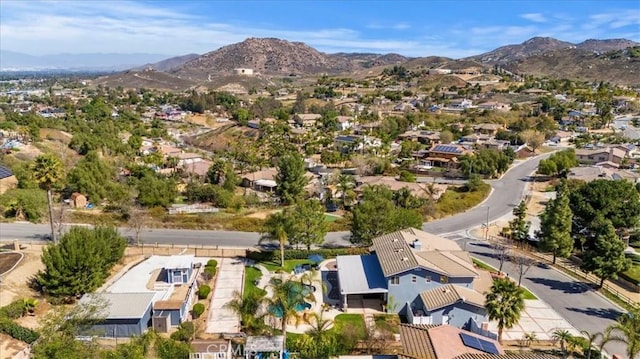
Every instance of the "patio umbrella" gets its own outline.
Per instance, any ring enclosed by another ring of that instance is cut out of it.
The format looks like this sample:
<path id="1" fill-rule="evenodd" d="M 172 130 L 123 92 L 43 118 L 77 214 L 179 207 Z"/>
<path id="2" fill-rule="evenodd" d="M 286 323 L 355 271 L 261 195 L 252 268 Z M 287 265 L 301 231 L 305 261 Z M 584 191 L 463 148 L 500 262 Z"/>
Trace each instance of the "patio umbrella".
<path id="1" fill-rule="evenodd" d="M 315 264 L 317 264 L 323 261 L 324 260 L 323 256 L 322 256 L 318 254 L 313 254 L 308 257 L 308 259 L 309 261 Z"/>

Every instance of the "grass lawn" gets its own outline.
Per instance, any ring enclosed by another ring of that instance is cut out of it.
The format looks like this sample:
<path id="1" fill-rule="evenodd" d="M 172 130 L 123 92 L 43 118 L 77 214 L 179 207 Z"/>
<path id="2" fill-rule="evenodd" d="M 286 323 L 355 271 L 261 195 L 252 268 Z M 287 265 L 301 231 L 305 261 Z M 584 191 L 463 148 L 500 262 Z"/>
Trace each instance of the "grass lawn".
<path id="1" fill-rule="evenodd" d="M 333 330 L 338 333 L 343 333 L 351 328 L 355 332 L 357 337 L 363 339 L 366 337 L 366 329 L 364 319 L 361 314 L 340 314 L 335 317 Z"/>
<path id="2" fill-rule="evenodd" d="M 466 192 L 459 188 L 453 188 L 451 187 L 445 191 L 436 203 L 436 216 L 438 218 L 462 212 L 475 206 L 482 202 L 488 195 L 491 189 L 490 185 L 484 183 L 478 190 L 471 192 Z"/>
<path id="3" fill-rule="evenodd" d="M 374 320 L 376 324 L 376 327 L 382 330 L 386 330 L 390 332 L 395 334 L 399 333 L 399 329 L 400 319 L 397 314 L 378 314 L 374 316 Z"/>
<path id="4" fill-rule="evenodd" d="M 495 268 L 477 259 L 473 258 L 472 257 L 473 264 L 480 268 L 480 269 L 492 272 L 498 272 L 497 268 Z"/>
<path id="5" fill-rule="evenodd" d="M 245 267 L 245 276 L 244 289 L 243 296 L 247 296 L 253 292 L 257 293 L 261 296 L 265 296 L 267 292 L 262 289 L 256 287 L 254 283 L 258 281 L 262 277 L 262 273 L 257 269 L 253 267 Z"/>
<path id="6" fill-rule="evenodd" d="M 490 272 L 498 272 L 498 269 L 495 268 L 477 259 L 473 258 L 472 259 L 473 263 L 479 268 Z M 539 299 L 538 298 L 526 288 L 522 287 L 524 295 L 524 299 L 531 300 Z"/>
<path id="7" fill-rule="evenodd" d="M 636 283 L 640 283 L 640 265 L 635 264 L 628 271 L 624 272 L 623 271 L 624 277 L 625 276 L 632 280 Z"/>
<path id="8" fill-rule="evenodd" d="M 264 261 L 259 263 L 272 272 L 277 272 L 275 271 L 284 270 L 287 274 L 293 271 L 295 266 L 301 264 L 310 264 L 310 261 L 305 259 L 293 259 L 291 260 L 285 260 L 285 264 L 284 267 L 280 267 L 280 262 Z"/>

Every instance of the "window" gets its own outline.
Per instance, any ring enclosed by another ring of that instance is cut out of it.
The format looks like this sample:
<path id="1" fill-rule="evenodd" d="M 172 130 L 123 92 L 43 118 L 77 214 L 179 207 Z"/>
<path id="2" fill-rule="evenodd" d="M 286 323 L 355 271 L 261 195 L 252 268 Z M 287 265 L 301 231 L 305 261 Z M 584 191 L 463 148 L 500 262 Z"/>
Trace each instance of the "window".
<path id="1" fill-rule="evenodd" d="M 412 276 L 412 281 L 413 283 L 417 283 L 417 276 L 413 275 L 415 276 Z"/>
<path id="2" fill-rule="evenodd" d="M 390 279 L 390 284 L 393 285 L 399 285 L 400 283 L 399 277 L 397 276 L 392 276 Z"/>
<path id="3" fill-rule="evenodd" d="M 448 283 L 448 277 L 444 276 L 440 276 L 440 283 L 444 284 Z"/>
<path id="4" fill-rule="evenodd" d="M 431 282 L 431 277 L 432 276 L 429 275 L 425 276 L 425 282 Z"/>

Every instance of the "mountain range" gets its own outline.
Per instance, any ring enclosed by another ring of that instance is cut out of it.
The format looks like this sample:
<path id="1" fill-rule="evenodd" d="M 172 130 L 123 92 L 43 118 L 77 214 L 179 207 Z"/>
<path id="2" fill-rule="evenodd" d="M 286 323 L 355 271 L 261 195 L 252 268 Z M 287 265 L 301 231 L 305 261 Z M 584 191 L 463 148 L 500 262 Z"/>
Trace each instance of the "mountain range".
<path id="1" fill-rule="evenodd" d="M 59 54 L 36 56 L 2 49 L 0 52 L 0 71 L 26 71 L 49 70 L 71 70 L 94 71 L 120 71 L 129 69 L 147 63 L 155 63 L 164 59 L 167 59 L 167 55 L 159 54 L 137 53 L 130 54 L 110 53 Z"/>
<path id="2" fill-rule="evenodd" d="M 36 57 L 2 50 L 0 65 L 3 69 L 19 65 L 31 67 L 44 66 L 71 66 L 82 69 L 97 65 L 100 60 L 102 70 L 109 68 L 116 70 L 126 68 L 131 70 L 113 76 L 120 86 L 127 86 L 129 77 L 135 77 L 132 82 L 139 86 L 144 86 L 146 80 L 151 88 L 162 84 L 171 83 L 172 78 L 182 86 L 170 86 L 173 90 L 187 86 L 199 85 L 212 86 L 212 78 L 233 77 L 235 68 L 248 68 L 260 76 L 301 76 L 323 74 L 355 74 L 363 71 L 370 74 L 387 66 L 402 65 L 410 69 L 446 68 L 457 69 L 470 67 L 489 68 L 498 65 L 513 72 L 598 81 L 610 81 L 627 84 L 640 84 L 640 58 L 637 51 L 629 51 L 640 44 L 626 39 L 587 40 L 576 44 L 547 37 L 534 37 L 520 44 L 507 45 L 485 53 L 462 59 L 454 59 L 434 56 L 418 58 L 409 58 L 398 54 L 348 53 L 327 54 L 319 51 L 301 42 L 294 42 L 273 38 L 249 38 L 242 42 L 225 46 L 202 55 L 194 54 L 168 58 L 157 54 L 105 54 L 59 55 L 48 57 Z M 99 80 L 109 85 L 110 76 Z"/>

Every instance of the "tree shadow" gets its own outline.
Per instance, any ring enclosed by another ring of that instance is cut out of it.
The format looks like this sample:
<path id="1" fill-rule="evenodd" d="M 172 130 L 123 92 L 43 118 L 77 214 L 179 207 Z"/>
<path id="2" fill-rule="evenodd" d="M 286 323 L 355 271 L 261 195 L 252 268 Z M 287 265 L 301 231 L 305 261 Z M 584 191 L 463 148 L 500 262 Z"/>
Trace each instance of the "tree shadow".
<path id="1" fill-rule="evenodd" d="M 546 278 L 534 277 L 528 277 L 528 279 L 535 283 L 547 286 L 551 289 L 561 291 L 564 293 L 572 294 L 576 294 L 588 292 L 592 288 L 591 283 L 583 282 L 564 282 L 556 280 Z"/>
<path id="2" fill-rule="evenodd" d="M 472 251 L 468 253 L 474 254 L 477 256 L 481 256 L 494 259 L 500 261 L 500 255 L 499 255 L 495 253 L 482 252 Z M 509 255 L 507 254 L 503 254 L 503 259 L 505 263 L 510 261 Z"/>
<path id="3" fill-rule="evenodd" d="M 588 315 L 589 316 L 595 316 L 606 319 L 615 320 L 623 313 L 615 309 L 607 308 L 592 308 L 594 307 L 582 308 L 571 307 L 565 309 L 569 309 L 568 310 Z"/>

